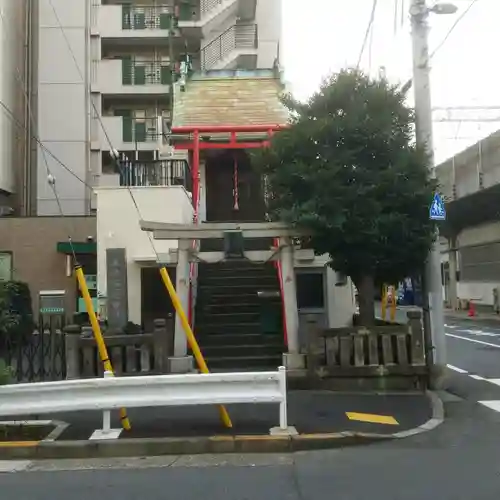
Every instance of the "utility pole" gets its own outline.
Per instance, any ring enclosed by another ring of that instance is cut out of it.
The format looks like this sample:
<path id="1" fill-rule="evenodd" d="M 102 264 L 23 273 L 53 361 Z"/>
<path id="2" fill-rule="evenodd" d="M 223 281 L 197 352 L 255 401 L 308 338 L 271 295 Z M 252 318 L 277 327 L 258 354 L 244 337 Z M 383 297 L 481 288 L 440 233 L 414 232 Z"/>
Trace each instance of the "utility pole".
<path id="1" fill-rule="evenodd" d="M 424 147 L 428 155 L 429 177 L 436 178 L 434 159 L 430 81 L 429 53 L 428 42 L 428 25 L 427 21 L 430 11 L 427 6 L 425 0 L 412 0 L 410 10 L 412 34 L 413 81 L 415 100 L 415 116 L 416 138 L 417 144 Z M 442 385 L 446 369 L 446 340 L 444 328 L 444 316 L 440 253 L 439 248 L 439 234 L 436 230 L 436 239 L 427 259 L 424 280 L 424 327 L 427 352 L 428 366 L 431 370 L 430 379 L 433 388 L 437 388 Z"/>

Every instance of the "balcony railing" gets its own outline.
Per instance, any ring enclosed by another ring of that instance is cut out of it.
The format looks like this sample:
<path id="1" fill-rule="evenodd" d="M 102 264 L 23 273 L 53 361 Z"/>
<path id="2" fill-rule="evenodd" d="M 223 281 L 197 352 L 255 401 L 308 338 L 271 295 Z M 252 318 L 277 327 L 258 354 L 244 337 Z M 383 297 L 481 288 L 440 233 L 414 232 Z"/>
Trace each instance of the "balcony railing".
<path id="1" fill-rule="evenodd" d="M 220 61 L 227 57 L 233 51 L 237 49 L 254 49 L 258 47 L 258 33 L 256 24 L 238 24 L 232 26 L 225 31 L 217 38 L 201 49 L 201 67 L 202 71 L 210 70 Z"/>
<path id="2" fill-rule="evenodd" d="M 122 159 L 120 171 L 120 186 L 177 186 L 175 185 L 184 186 L 189 192 L 191 189 L 191 176 L 187 161 L 178 160 L 165 160 L 145 162 L 134 162 Z"/>
<path id="3" fill-rule="evenodd" d="M 169 85 L 172 77 L 172 69 L 170 64 L 171 63 L 151 60 L 136 60 L 132 57 L 122 57 L 122 81 L 123 85 Z"/>
<path id="4" fill-rule="evenodd" d="M 122 116 L 123 124 L 123 134 L 122 138 L 124 143 L 139 143 L 154 142 L 158 141 L 158 118 L 137 118 L 126 116 Z"/>
<path id="5" fill-rule="evenodd" d="M 153 6 L 143 5 L 122 5 L 122 29 L 127 30 L 144 30 L 148 29 L 161 30 L 169 30 L 171 25 L 172 7 L 167 5 L 157 5 Z"/>

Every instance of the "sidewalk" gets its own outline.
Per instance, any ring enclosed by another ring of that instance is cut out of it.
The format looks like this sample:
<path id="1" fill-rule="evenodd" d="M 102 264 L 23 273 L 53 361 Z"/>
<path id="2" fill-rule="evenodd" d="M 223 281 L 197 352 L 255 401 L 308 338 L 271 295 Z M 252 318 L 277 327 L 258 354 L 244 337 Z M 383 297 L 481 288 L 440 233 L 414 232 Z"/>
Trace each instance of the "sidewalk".
<path id="1" fill-rule="evenodd" d="M 441 401 L 431 393 L 408 393 L 386 394 L 336 393 L 329 391 L 304 391 L 289 391 L 288 402 L 288 425 L 295 428 L 297 435 L 270 435 L 270 429 L 279 425 L 279 410 L 277 404 L 228 405 L 227 409 L 233 422 L 233 429 L 227 429 L 222 426 L 216 406 L 169 407 L 130 409 L 129 414 L 132 427 L 131 431 L 123 431 L 118 439 L 101 441 L 89 440 L 96 429 L 102 428 L 102 413 L 98 411 L 47 415 L 40 418 L 67 422 L 68 426 L 54 442 L 40 442 L 38 447 L 31 448 L 37 457 L 46 456 L 53 458 L 78 458 L 84 456 L 136 456 L 160 454 L 184 454 L 230 452 L 281 452 L 342 446 L 377 440 L 402 438 L 432 429 L 441 423 L 443 418 Z M 0 447 L 0 458 L 18 458 L 26 455 L 27 448 L 8 446 Z M 119 428 L 118 411 L 112 413 L 112 428 Z M 20 415 L 12 420 L 29 420 Z M 19 456 L 19 449 L 24 453 Z"/>
<path id="2" fill-rule="evenodd" d="M 456 311 L 452 309 L 445 309 L 444 314 L 446 318 L 472 321 L 475 322 L 487 322 L 500 325 L 500 315 L 492 313 L 486 312 L 476 312 L 475 316 L 471 317 L 468 316 L 468 311 Z"/>
<path id="3" fill-rule="evenodd" d="M 452 309 L 444 308 L 444 315 L 445 319 L 452 320 L 469 321 L 477 323 L 488 323 L 493 326 L 500 325 L 500 316 L 493 313 L 485 312 L 476 312 L 476 314 L 473 318 L 468 316 L 468 311 L 456 311 Z M 421 311 L 421 308 L 414 306 L 397 306 L 396 311 L 396 322 L 401 323 L 406 323 L 408 319 L 406 315 L 408 311 L 417 309 Z M 380 302 L 375 302 L 375 313 L 377 318 L 381 319 L 381 306 Z M 389 308 L 386 313 L 386 319 L 390 317 Z"/>

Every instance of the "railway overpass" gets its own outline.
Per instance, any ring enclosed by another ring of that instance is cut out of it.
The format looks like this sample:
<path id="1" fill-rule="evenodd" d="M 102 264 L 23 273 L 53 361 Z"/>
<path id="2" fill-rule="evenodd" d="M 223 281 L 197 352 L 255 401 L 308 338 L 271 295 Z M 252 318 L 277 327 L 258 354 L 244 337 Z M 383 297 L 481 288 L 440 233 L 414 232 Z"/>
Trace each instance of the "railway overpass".
<path id="1" fill-rule="evenodd" d="M 436 173 L 440 186 L 440 190 L 446 202 L 447 220 L 440 225 L 444 289 L 446 302 L 452 307 L 457 308 L 460 304 L 460 299 L 474 301 L 478 307 L 491 310 L 494 306 L 494 289 L 500 290 L 500 129 L 436 167 Z"/>

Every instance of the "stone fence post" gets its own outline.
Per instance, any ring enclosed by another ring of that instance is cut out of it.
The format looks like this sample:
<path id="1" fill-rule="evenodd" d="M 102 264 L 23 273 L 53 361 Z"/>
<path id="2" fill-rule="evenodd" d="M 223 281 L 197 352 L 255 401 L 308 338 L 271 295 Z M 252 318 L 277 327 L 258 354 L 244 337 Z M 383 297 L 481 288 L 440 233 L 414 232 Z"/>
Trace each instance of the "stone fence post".
<path id="1" fill-rule="evenodd" d="M 154 354 L 155 371 L 164 374 L 169 372 L 169 357 L 173 355 L 174 331 L 171 324 L 167 323 L 166 319 L 160 318 L 162 319 L 155 319 L 154 322 L 153 336 Z"/>
<path id="2" fill-rule="evenodd" d="M 65 349 L 66 371 L 66 379 L 76 379 L 80 378 L 79 353 L 79 342 L 81 335 L 81 327 L 78 325 L 67 325 L 63 330 L 65 338 Z"/>
<path id="3" fill-rule="evenodd" d="M 418 310 L 411 310 L 407 312 L 408 325 L 411 336 L 411 365 L 425 365 L 426 359 L 426 348 L 429 346 L 425 346 L 424 336 L 422 324 L 422 313 Z"/>

